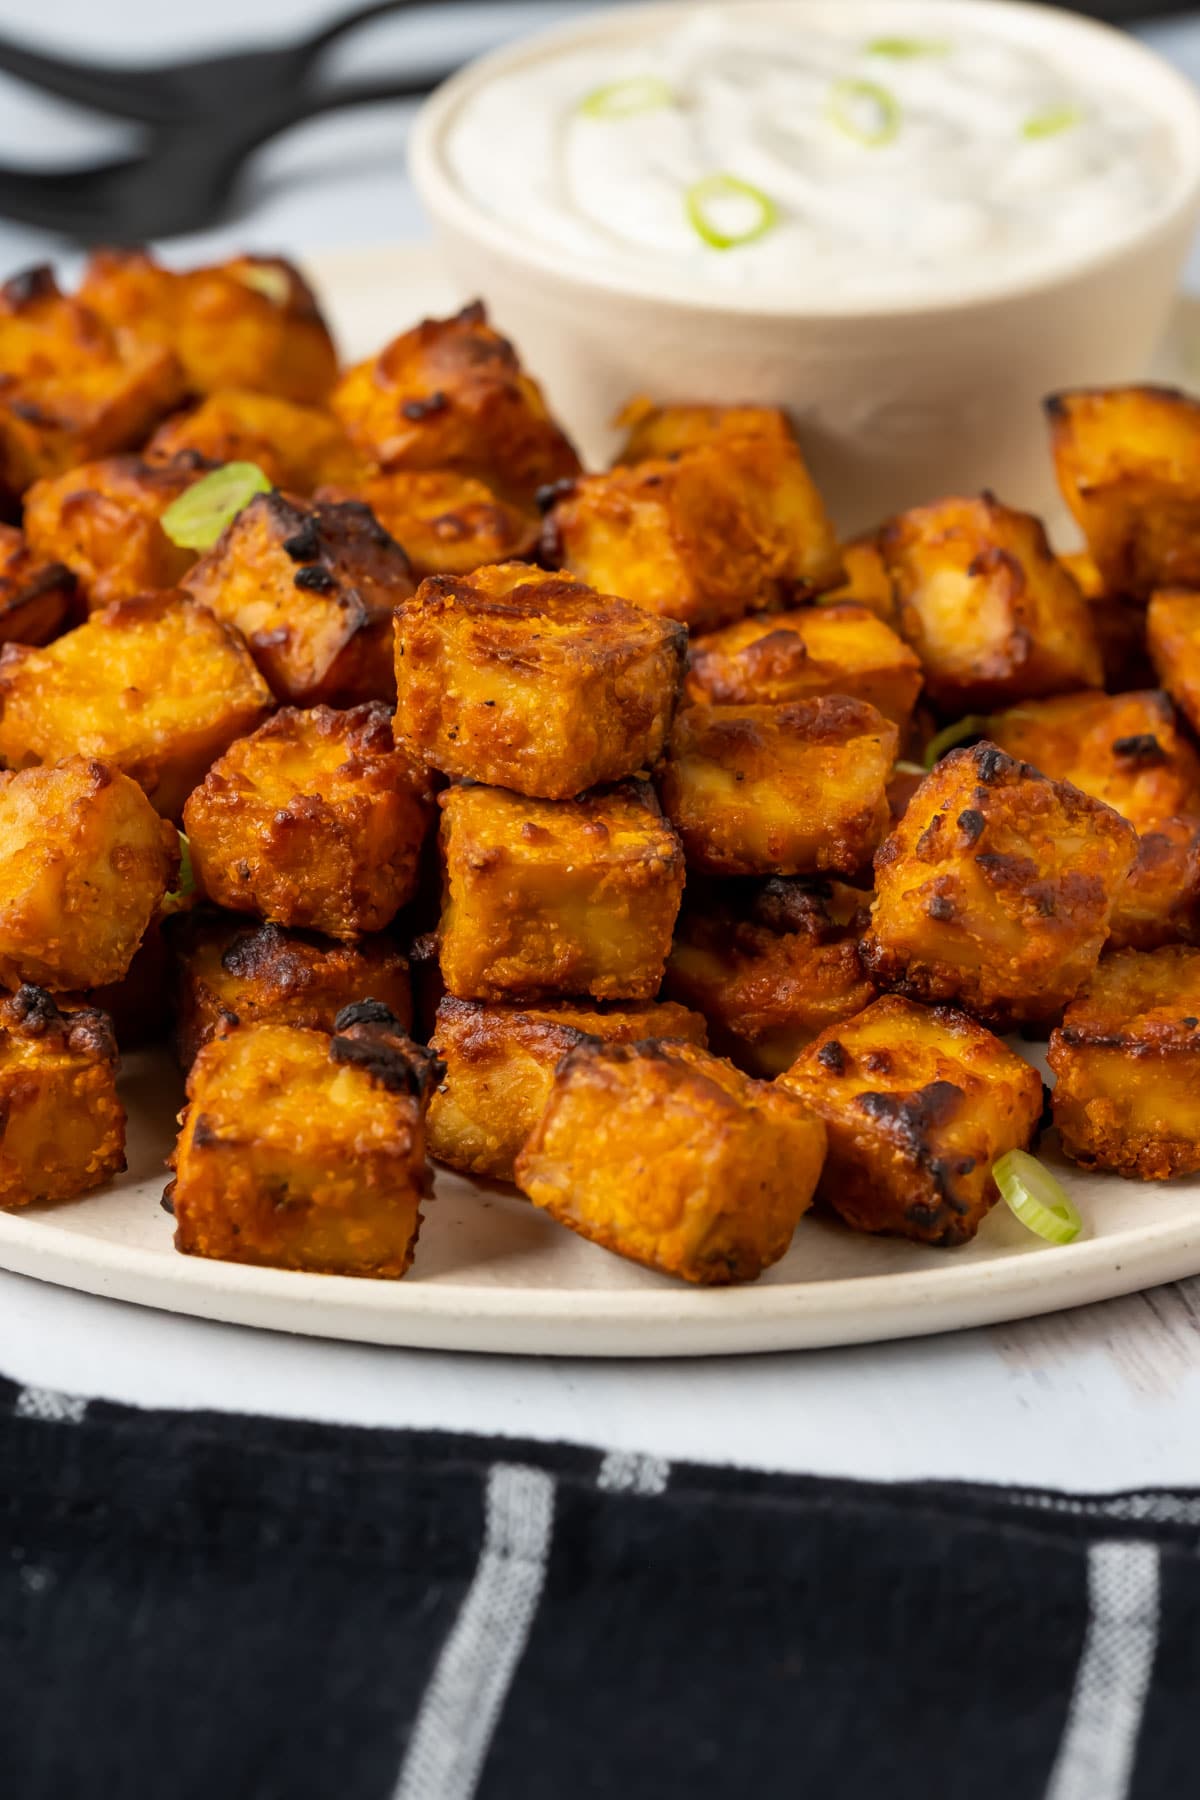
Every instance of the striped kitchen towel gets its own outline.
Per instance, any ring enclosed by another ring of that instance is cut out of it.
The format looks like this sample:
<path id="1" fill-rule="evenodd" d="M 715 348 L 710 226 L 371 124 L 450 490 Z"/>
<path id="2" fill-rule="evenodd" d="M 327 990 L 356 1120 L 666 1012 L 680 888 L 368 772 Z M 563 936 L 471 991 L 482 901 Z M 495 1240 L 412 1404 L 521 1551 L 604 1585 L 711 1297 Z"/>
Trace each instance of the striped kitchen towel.
<path id="1" fill-rule="evenodd" d="M 0 1792 L 19 1800 L 730 1800 L 1180 1800 L 1200 1783 L 1200 1495 L 1150 1492 L 1100 1498 L 940 1484 L 877 1485 L 757 1474 L 560 1446 L 128 1408 L 0 1382 Z"/>

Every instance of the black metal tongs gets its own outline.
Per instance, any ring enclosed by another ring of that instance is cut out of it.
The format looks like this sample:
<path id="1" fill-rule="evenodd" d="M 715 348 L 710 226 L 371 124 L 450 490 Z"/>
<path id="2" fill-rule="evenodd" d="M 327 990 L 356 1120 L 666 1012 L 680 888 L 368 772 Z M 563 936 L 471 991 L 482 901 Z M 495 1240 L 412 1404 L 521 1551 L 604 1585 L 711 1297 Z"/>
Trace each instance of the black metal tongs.
<path id="1" fill-rule="evenodd" d="M 425 94 L 450 72 L 447 67 L 323 88 L 318 80 L 321 61 L 332 46 L 354 29 L 380 17 L 420 6 L 424 0 L 378 0 L 334 21 L 300 42 L 169 64 L 140 67 L 104 65 L 47 55 L 0 37 L 0 70 L 36 88 L 104 115 L 142 126 L 144 143 L 134 154 L 81 168 L 51 172 L 0 165 L 0 215 L 81 241 L 131 243 L 198 230 L 224 213 L 248 159 L 262 145 L 308 119 L 336 109 Z"/>

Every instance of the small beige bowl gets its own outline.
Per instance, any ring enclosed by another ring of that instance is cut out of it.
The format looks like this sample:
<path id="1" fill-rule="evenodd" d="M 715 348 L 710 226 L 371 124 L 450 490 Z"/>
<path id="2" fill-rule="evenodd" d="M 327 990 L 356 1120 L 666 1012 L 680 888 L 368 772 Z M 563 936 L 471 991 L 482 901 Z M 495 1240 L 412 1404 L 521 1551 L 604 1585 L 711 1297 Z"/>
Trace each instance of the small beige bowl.
<path id="1" fill-rule="evenodd" d="M 1163 60 L 1121 33 L 1062 11 L 1008 0 L 921 0 L 914 16 L 921 31 L 960 28 L 975 15 L 982 30 L 1065 55 L 1099 84 L 1113 83 L 1147 107 L 1173 134 L 1177 172 L 1173 190 L 1151 219 L 1050 274 L 912 303 L 856 302 L 827 311 L 782 288 L 741 292 L 670 289 L 659 276 L 573 264 L 559 250 L 522 239 L 476 204 L 456 183 L 446 158 L 446 136 L 464 104 L 496 79 L 572 50 L 610 43 L 633 45 L 679 17 L 678 4 L 654 4 L 591 16 L 479 60 L 446 83 L 426 103 L 415 127 L 410 156 L 412 174 L 450 268 L 469 291 L 480 294 L 546 387 L 552 402 L 589 452 L 603 456 L 613 444 L 612 418 L 627 397 L 783 404 L 794 415 L 814 471 L 843 530 L 864 529 L 892 511 L 946 492 L 992 488 L 1010 502 L 1043 512 L 1054 499 L 1039 402 L 1055 388 L 1141 379 L 1162 333 L 1200 211 L 1200 93 Z M 854 12 L 866 35 L 895 23 L 893 0 L 740 0 L 729 11 L 794 31 Z"/>

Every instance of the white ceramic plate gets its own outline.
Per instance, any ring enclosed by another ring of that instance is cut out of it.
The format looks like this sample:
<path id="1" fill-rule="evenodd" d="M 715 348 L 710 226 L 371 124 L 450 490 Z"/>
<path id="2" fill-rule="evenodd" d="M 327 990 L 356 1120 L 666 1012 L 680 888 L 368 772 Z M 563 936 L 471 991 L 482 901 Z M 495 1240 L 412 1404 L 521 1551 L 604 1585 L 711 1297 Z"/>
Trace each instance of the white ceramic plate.
<path id="1" fill-rule="evenodd" d="M 512 1192 L 439 1171 L 411 1273 L 399 1283 L 313 1276 L 186 1258 L 173 1252 L 171 1220 L 159 1206 L 182 1084 L 166 1056 L 157 1052 L 129 1059 L 122 1081 L 130 1116 L 129 1171 L 112 1189 L 72 1204 L 0 1215 L 0 1266 L 66 1286 L 178 1312 L 281 1330 L 362 1341 L 503 1353 L 623 1356 L 704 1355 L 822 1346 L 926 1334 L 1076 1306 L 1200 1272 L 1200 1180 L 1149 1186 L 1084 1175 L 1061 1162 L 1051 1136 L 1042 1152 L 1058 1169 L 1087 1221 L 1084 1236 L 1069 1247 L 1047 1247 L 1026 1234 L 1002 1205 L 992 1212 L 973 1244 L 951 1252 L 854 1235 L 829 1220 L 804 1219 L 787 1257 L 755 1285 L 727 1290 L 696 1291 L 621 1261 L 553 1224 Z M 315 260 L 310 271 L 332 311 L 346 354 L 363 354 L 422 314 L 442 311 L 462 298 L 425 248 L 401 246 Z M 1200 323 L 1194 303 L 1183 303 L 1159 377 L 1200 386 Z M 536 344 L 523 350 L 536 371 Z"/>

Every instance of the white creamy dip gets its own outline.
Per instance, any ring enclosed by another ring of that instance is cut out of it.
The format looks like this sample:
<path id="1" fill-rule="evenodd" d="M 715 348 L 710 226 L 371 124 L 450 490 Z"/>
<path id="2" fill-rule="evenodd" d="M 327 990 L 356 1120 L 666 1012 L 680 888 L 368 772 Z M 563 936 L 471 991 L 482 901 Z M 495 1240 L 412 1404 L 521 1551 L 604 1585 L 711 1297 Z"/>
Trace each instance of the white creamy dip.
<path id="1" fill-rule="evenodd" d="M 896 4 L 893 27 L 863 31 L 849 6 L 844 19 L 801 34 L 717 8 L 686 13 L 649 39 L 560 52 L 499 75 L 464 101 L 447 134 L 446 149 L 456 180 L 474 203 L 527 240 L 587 262 L 712 285 L 787 288 L 808 306 L 851 299 L 914 300 L 1049 272 L 1139 226 L 1169 198 L 1177 175 L 1169 130 L 1122 92 L 1089 82 L 1089 71 L 980 28 L 975 11 L 958 31 L 946 14 Z"/>

